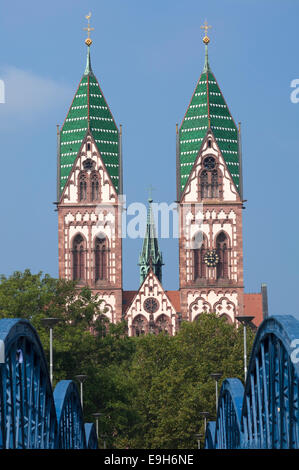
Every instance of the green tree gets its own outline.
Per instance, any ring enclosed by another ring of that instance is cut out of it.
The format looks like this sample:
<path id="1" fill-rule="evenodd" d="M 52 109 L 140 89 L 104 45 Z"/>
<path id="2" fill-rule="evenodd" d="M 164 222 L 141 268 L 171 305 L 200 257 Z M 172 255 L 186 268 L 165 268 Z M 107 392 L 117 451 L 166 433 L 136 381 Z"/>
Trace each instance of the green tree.
<path id="1" fill-rule="evenodd" d="M 54 327 L 53 340 L 54 370 L 54 387 L 60 379 L 74 379 L 77 374 L 86 374 L 87 378 L 84 384 L 84 420 L 93 421 L 92 413 L 101 411 L 100 432 L 106 434 L 108 447 L 123 448 L 174 448 L 196 448 L 195 433 L 203 433 L 204 424 L 199 412 L 208 411 L 210 420 L 215 420 L 215 383 L 209 374 L 222 371 L 219 389 L 224 378 L 237 377 L 243 380 L 243 328 L 238 328 L 214 314 L 201 314 L 196 322 L 183 322 L 180 330 L 174 337 L 162 334 L 128 338 L 126 322 L 109 325 L 102 309 L 102 300 L 87 288 L 80 288 L 73 282 L 53 278 L 42 273 L 34 274 L 28 270 L 16 273 L 9 277 L 2 276 L 0 280 L 0 317 L 16 317 L 29 319 L 40 336 L 47 359 L 49 355 L 49 331 L 43 327 L 42 318 L 55 317 L 61 321 Z M 247 333 L 248 353 L 251 347 L 254 335 L 250 328 Z"/>
<path id="2" fill-rule="evenodd" d="M 161 334 L 157 336 L 151 335 L 142 338 L 138 338 L 136 352 L 133 359 L 130 374 L 130 381 L 135 384 L 135 393 L 132 397 L 131 407 L 140 418 L 135 424 L 134 428 L 127 431 L 127 446 L 135 448 L 193 448 L 197 445 L 194 433 L 203 432 L 204 423 L 200 416 L 200 411 L 209 411 L 211 420 L 215 419 L 215 383 L 209 375 L 213 372 L 223 372 L 222 379 L 229 377 L 237 377 L 243 380 L 243 328 L 238 328 L 213 314 L 202 314 L 197 322 L 193 323 L 185 322 L 176 336 L 172 337 Z M 253 333 L 249 330 L 248 335 L 249 349 L 253 338 Z M 122 442 L 116 439 L 115 446 Z"/>

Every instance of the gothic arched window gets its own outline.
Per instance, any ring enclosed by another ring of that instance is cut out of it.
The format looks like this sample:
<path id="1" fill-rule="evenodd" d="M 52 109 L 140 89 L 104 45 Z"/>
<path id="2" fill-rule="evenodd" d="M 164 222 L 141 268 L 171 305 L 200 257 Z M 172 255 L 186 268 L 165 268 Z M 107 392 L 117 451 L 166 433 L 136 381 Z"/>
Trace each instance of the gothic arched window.
<path id="1" fill-rule="evenodd" d="M 156 329 L 157 333 L 163 333 L 167 334 L 171 333 L 171 326 L 169 320 L 169 318 L 165 315 L 163 314 L 159 316 L 156 321 Z"/>
<path id="2" fill-rule="evenodd" d="M 217 264 L 217 279 L 222 279 L 220 278 L 226 279 L 229 277 L 228 268 L 228 238 L 224 232 L 220 232 L 217 237 L 216 240 L 216 249 L 219 257 L 219 261 Z"/>
<path id="3" fill-rule="evenodd" d="M 208 179 L 208 172 L 205 170 L 204 169 L 201 173 L 200 178 L 201 196 L 201 198 L 208 198 L 208 186 L 209 188 Z"/>
<path id="4" fill-rule="evenodd" d="M 74 239 L 73 244 L 73 248 L 72 252 L 73 256 L 73 280 L 84 280 L 85 278 L 85 257 L 84 240 L 82 236 L 83 235 L 78 234 Z"/>
<path id="5" fill-rule="evenodd" d="M 133 334 L 135 334 L 135 336 L 139 336 L 144 335 L 147 331 L 148 327 L 146 318 L 142 315 L 137 315 L 134 320 L 133 323 Z"/>
<path id="6" fill-rule="evenodd" d="M 84 171 L 79 174 L 79 201 L 86 201 L 87 197 L 87 177 Z"/>
<path id="7" fill-rule="evenodd" d="M 95 172 L 94 171 L 91 175 L 91 201 L 98 201 L 99 199 L 99 175 Z"/>
<path id="8" fill-rule="evenodd" d="M 200 188 L 201 198 L 218 198 L 219 196 L 218 172 L 216 168 L 216 162 L 214 156 L 207 156 L 203 162 L 203 169 L 200 175 Z"/>
<path id="9" fill-rule="evenodd" d="M 100 234 L 100 235 L 96 237 L 95 244 L 95 251 L 94 249 L 95 257 L 95 281 L 102 281 L 108 279 L 108 242 L 105 236 Z"/>
<path id="10" fill-rule="evenodd" d="M 197 232 L 193 238 L 193 242 L 192 246 L 193 250 L 193 280 L 201 279 L 206 277 L 206 264 L 204 260 L 204 257 L 207 250 L 207 240 L 205 235 L 201 232 Z"/>

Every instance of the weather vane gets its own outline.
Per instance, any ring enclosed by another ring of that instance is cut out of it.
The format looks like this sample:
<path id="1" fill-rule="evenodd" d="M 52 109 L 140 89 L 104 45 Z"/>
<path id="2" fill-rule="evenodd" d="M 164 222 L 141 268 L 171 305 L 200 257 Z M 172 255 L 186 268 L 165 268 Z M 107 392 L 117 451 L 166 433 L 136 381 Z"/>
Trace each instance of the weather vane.
<path id="1" fill-rule="evenodd" d="M 205 30 L 205 35 L 203 39 L 204 44 L 206 44 L 207 45 L 210 41 L 209 37 L 207 35 L 208 29 L 212 27 L 209 24 L 208 26 L 207 20 L 205 20 L 204 25 L 200 26 L 200 28 Z"/>
<path id="2" fill-rule="evenodd" d="M 92 44 L 92 41 L 90 37 L 90 32 L 95 29 L 92 27 L 90 27 L 90 23 L 91 13 L 90 13 L 84 17 L 87 19 L 88 23 L 86 28 L 83 29 L 87 31 L 88 36 L 85 41 L 85 43 L 88 47 L 89 46 Z"/>

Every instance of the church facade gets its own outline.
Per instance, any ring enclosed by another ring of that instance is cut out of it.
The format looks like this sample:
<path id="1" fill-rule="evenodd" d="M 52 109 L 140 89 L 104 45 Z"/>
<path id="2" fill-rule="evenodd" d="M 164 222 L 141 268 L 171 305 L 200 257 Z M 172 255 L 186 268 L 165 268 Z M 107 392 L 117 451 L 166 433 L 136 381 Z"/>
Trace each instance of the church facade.
<path id="1" fill-rule="evenodd" d="M 111 111 L 92 69 L 90 55 L 91 38 L 86 39 L 87 59 L 86 67 L 62 127 L 57 129 L 57 196 L 59 259 L 59 277 L 76 281 L 80 287 L 86 285 L 103 300 L 102 304 L 109 321 L 115 323 L 125 319 L 128 325 L 128 335 L 136 335 L 165 331 L 170 334 L 176 334 L 182 321 L 195 321 L 201 313 L 215 312 L 234 324 L 237 316 L 252 315 L 257 326 L 267 314 L 267 294 L 265 284 L 259 294 L 244 294 L 242 219 L 243 206 L 241 136 L 240 127 L 236 126 L 219 86 L 210 68 L 208 57 L 209 38 L 205 34 L 205 60 L 204 67 L 182 121 L 176 132 L 176 170 L 177 204 L 179 231 L 179 291 L 165 291 L 162 282 L 163 257 L 159 249 L 152 207 L 153 200 L 149 198 L 146 231 L 138 263 L 140 271 L 140 286 L 134 291 L 124 291 L 122 280 L 122 238 L 121 233 L 123 204 L 122 149 L 122 128 L 116 124 Z"/>

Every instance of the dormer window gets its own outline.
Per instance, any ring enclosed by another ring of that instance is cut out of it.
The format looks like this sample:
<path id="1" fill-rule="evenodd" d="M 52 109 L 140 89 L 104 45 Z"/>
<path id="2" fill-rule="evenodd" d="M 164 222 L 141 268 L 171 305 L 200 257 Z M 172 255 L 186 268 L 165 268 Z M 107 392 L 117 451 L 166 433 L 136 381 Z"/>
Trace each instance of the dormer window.
<path id="1" fill-rule="evenodd" d="M 88 141 L 87 146 L 87 151 L 90 151 L 91 149 L 91 145 Z"/>

